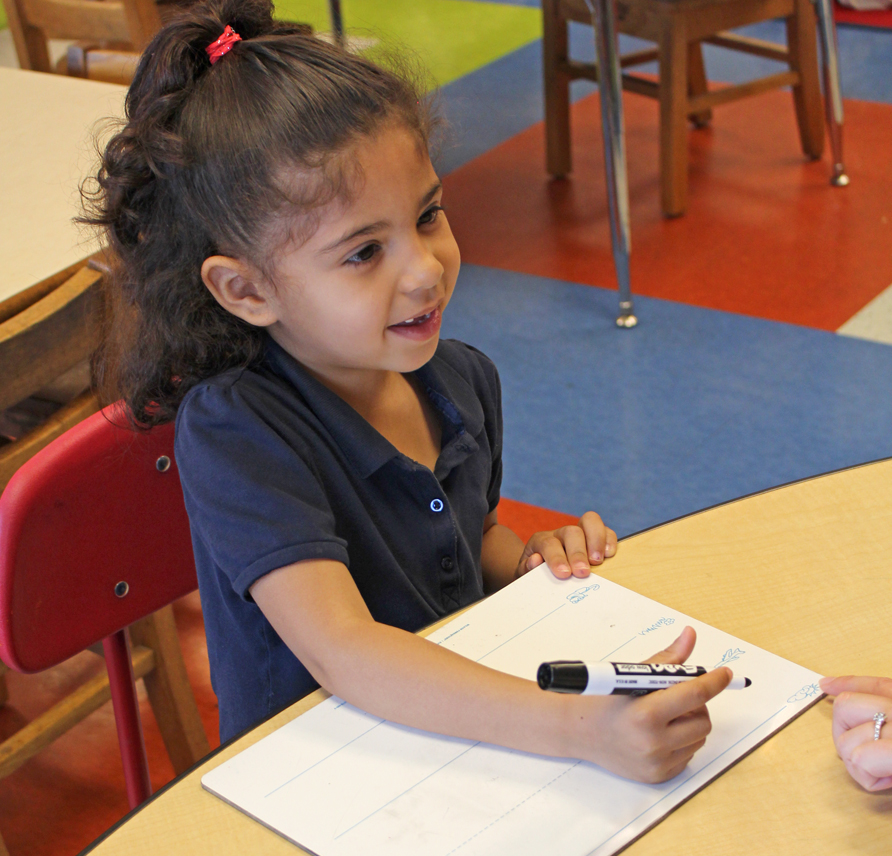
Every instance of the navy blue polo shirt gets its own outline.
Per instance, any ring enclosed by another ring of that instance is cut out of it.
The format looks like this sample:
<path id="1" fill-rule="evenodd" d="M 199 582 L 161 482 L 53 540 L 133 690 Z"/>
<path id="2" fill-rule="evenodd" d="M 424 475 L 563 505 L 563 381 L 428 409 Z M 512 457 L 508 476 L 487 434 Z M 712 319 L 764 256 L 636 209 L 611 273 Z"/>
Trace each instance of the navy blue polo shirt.
<path id="1" fill-rule="evenodd" d="M 192 388 L 181 403 L 176 422 L 176 454 L 191 528 L 209 651 L 212 682 L 219 701 L 221 740 L 226 740 L 318 686 L 273 629 L 249 594 L 250 585 L 268 572 L 306 559 L 329 559 L 345 563 L 375 620 L 412 631 L 483 597 L 481 555 L 484 517 L 498 504 L 501 476 L 502 427 L 499 378 L 493 362 L 471 347 L 453 340 L 442 340 L 432 360 L 415 373 L 442 421 L 442 449 L 433 472 L 402 454 L 351 407 L 312 377 L 271 339 L 262 362 L 251 369 L 232 370 Z"/>

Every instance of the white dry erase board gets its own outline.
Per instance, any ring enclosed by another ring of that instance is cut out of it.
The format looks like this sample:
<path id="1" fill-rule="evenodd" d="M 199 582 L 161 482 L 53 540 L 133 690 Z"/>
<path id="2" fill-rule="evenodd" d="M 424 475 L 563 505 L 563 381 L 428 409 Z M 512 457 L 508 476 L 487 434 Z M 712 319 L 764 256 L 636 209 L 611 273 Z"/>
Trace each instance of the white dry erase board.
<path id="1" fill-rule="evenodd" d="M 722 693 L 708 704 L 714 729 L 685 772 L 661 785 L 646 785 L 623 779 L 587 762 L 538 756 L 394 725 L 331 697 L 202 777 L 203 787 L 317 856 L 498 856 L 508 853 L 606 856 L 619 851 L 821 697 L 817 674 L 595 575 L 585 580 L 558 581 L 544 564 L 432 634 L 428 639 L 493 668 L 534 680 L 540 662 L 558 659 L 641 661 L 669 644 L 686 624 L 694 627 L 699 637 L 691 662 L 710 668 L 725 664 L 754 682 L 748 689 Z"/>

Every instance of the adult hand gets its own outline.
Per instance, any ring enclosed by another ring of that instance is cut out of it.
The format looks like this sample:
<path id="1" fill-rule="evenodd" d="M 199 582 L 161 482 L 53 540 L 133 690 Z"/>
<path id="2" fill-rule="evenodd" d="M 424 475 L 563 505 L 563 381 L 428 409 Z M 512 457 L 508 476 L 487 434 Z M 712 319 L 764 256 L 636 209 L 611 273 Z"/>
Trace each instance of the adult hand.
<path id="1" fill-rule="evenodd" d="M 868 791 L 877 791 L 892 787 L 892 679 L 880 677 L 848 677 L 823 678 L 820 682 L 823 691 L 836 697 L 834 702 L 832 735 L 839 755 L 853 779 Z M 886 722 L 880 729 L 879 739 L 875 739 L 876 725 L 874 718 L 877 713 L 885 714 Z"/>
<path id="2" fill-rule="evenodd" d="M 617 550 L 617 538 L 615 532 L 606 526 L 598 514 L 589 510 L 580 519 L 578 524 L 565 526 L 555 530 L 535 533 L 526 544 L 519 562 L 516 577 L 521 576 L 545 561 L 558 579 L 566 579 L 572 576 L 582 578 L 589 576 L 592 565 L 600 565 L 605 559 L 614 556 Z"/>

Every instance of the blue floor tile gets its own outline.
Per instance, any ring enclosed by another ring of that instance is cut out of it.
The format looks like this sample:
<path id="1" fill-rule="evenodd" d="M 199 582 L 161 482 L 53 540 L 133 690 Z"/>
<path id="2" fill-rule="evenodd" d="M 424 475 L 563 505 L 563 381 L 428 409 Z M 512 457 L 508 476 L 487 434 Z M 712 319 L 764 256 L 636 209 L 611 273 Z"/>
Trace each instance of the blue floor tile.
<path id="1" fill-rule="evenodd" d="M 816 474 L 892 455 L 892 347 L 843 337 L 831 333 L 642 297 L 637 299 L 644 322 L 633 331 L 615 329 L 616 292 L 466 264 L 444 322 L 444 334 L 470 342 L 490 355 L 499 367 L 503 381 L 505 421 L 505 497 L 576 514 L 593 507 L 623 536 L 717 503 Z"/>

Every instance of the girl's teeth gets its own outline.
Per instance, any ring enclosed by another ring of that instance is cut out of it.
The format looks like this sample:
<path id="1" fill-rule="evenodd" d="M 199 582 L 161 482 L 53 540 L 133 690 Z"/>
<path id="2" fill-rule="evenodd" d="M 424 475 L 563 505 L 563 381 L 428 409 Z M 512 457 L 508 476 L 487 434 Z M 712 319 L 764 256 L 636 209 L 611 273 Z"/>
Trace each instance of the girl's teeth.
<path id="1" fill-rule="evenodd" d="M 424 322 L 429 319 L 432 313 L 427 313 L 427 314 L 410 319 L 395 326 L 403 326 L 416 325 Z"/>

